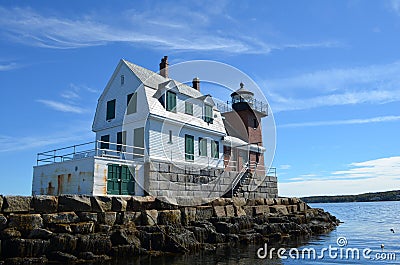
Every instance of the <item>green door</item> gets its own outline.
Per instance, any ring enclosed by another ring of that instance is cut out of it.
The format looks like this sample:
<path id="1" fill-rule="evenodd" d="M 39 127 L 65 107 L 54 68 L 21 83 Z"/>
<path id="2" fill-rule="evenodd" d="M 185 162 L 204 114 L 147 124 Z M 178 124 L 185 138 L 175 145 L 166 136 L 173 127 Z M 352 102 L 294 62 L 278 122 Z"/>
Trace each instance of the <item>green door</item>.
<path id="1" fill-rule="evenodd" d="M 129 167 L 125 165 L 116 165 L 112 164 L 108 166 L 107 191 L 107 194 L 114 195 L 134 195 L 134 185 L 135 187 L 134 177 L 129 169 Z"/>
<path id="2" fill-rule="evenodd" d="M 121 171 L 121 189 L 120 194 L 123 195 L 133 195 L 134 193 L 134 178 L 129 169 L 128 166 L 122 166 Z"/>
<path id="3" fill-rule="evenodd" d="M 118 195 L 121 188 L 120 187 L 119 177 L 120 175 L 121 167 L 117 165 L 108 165 L 108 169 L 107 188 L 107 194 L 116 195 Z"/>

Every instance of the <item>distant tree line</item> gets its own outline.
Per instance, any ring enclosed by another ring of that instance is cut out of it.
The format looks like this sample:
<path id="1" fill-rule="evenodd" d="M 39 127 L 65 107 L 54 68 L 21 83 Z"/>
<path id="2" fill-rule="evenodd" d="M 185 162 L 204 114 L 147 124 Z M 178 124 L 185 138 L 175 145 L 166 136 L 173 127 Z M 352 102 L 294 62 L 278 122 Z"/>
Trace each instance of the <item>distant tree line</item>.
<path id="1" fill-rule="evenodd" d="M 305 202 L 310 203 L 328 203 L 351 202 L 360 202 L 383 201 L 400 201 L 400 190 L 393 191 L 368 193 L 356 195 L 348 195 L 326 196 L 314 196 L 300 198 Z"/>

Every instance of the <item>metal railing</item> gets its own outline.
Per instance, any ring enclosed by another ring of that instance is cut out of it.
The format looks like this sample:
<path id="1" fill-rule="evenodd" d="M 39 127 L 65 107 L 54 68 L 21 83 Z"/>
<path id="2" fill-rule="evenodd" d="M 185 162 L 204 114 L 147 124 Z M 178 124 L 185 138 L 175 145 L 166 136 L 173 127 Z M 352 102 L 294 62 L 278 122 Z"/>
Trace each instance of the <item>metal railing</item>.
<path id="1" fill-rule="evenodd" d="M 144 153 L 145 149 L 144 147 L 131 146 L 123 144 L 108 142 L 98 140 L 94 141 L 76 145 L 66 147 L 43 152 L 37 154 L 37 165 L 55 163 L 73 160 L 82 159 L 95 156 L 113 158 L 127 160 L 132 160 L 143 159 L 145 155 Z"/>
<path id="2" fill-rule="evenodd" d="M 240 171 L 232 182 L 231 185 L 231 189 L 232 197 L 234 197 L 234 190 L 238 184 L 241 180 L 245 173 L 247 172 L 248 168 L 248 163 L 247 163 L 242 167 L 241 171 Z"/>
<path id="3" fill-rule="evenodd" d="M 241 102 L 245 102 L 249 104 L 252 108 L 253 109 L 265 114 L 268 115 L 268 113 L 269 105 L 266 103 L 260 100 L 254 99 L 250 100 L 246 99 L 247 100 L 243 99 L 242 101 L 238 101 L 232 102 L 234 101 L 218 102 L 216 104 L 217 108 L 221 113 L 228 112 L 232 111 L 232 104 Z"/>
<path id="4" fill-rule="evenodd" d="M 275 177 L 277 177 L 277 172 L 276 167 L 270 167 L 267 172 L 267 176 L 272 175 Z"/>
<path id="5" fill-rule="evenodd" d="M 143 160 L 146 156 L 144 147 L 133 146 L 111 142 L 97 140 L 95 141 L 85 143 L 52 150 L 43 152 L 37 154 L 37 165 L 48 164 L 93 157 L 101 157 L 128 160 Z M 186 160 L 183 158 L 166 157 L 162 161 L 168 160 L 171 162 L 185 165 L 189 168 L 194 168 L 193 162 L 199 164 L 198 168 L 202 168 L 206 165 L 207 168 L 223 168 L 224 154 L 217 158 L 206 156 L 193 155 L 193 160 Z M 152 160 L 157 161 L 157 158 Z"/>

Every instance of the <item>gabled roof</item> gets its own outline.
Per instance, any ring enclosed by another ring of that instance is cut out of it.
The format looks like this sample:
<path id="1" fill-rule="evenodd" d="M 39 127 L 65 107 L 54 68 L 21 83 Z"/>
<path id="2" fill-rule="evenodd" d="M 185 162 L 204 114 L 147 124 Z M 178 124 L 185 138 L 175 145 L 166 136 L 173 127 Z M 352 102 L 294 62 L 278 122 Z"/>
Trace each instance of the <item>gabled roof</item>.
<path id="1" fill-rule="evenodd" d="M 171 79 L 169 79 L 164 77 L 150 70 L 140 66 L 132 63 L 123 59 L 122 60 L 128 67 L 139 79 L 144 85 L 157 89 L 159 83 L 162 83 L 167 81 Z"/>
<path id="2" fill-rule="evenodd" d="M 197 90 L 187 85 L 172 79 L 166 78 L 162 76 L 157 73 L 145 68 L 132 63 L 123 59 L 122 60 L 129 68 L 140 80 L 144 85 L 157 89 L 159 88 L 159 84 L 166 83 L 170 81 L 174 82 L 179 92 L 190 97 L 197 98 L 203 96 L 203 94 Z"/>
<path id="3" fill-rule="evenodd" d="M 197 98 L 198 99 L 203 101 L 210 105 L 215 106 L 215 102 L 213 100 L 211 95 L 207 94 Z"/>

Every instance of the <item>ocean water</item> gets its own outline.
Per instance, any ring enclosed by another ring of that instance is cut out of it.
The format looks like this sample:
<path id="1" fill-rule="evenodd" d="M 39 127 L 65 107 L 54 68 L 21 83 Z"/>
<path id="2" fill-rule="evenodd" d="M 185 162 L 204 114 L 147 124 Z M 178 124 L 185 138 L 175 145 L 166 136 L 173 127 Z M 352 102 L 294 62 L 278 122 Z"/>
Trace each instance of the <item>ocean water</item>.
<path id="1" fill-rule="evenodd" d="M 322 208 L 339 218 L 343 223 L 334 230 L 328 234 L 310 238 L 304 241 L 294 242 L 286 242 L 278 247 L 286 248 L 279 257 L 276 250 L 272 250 L 272 246 L 267 246 L 267 252 L 265 252 L 265 245 L 242 245 L 235 248 L 220 249 L 215 252 L 202 252 L 191 254 L 156 257 L 140 257 L 118 263 L 126 265 L 130 264 L 135 265 L 149 264 L 154 265 L 182 265 L 186 264 L 195 265 L 222 265 L 245 264 L 257 265 L 266 264 L 270 265 L 315 264 L 400 264 L 400 202 L 359 202 L 355 203 L 344 203 L 310 204 L 312 208 Z"/>

